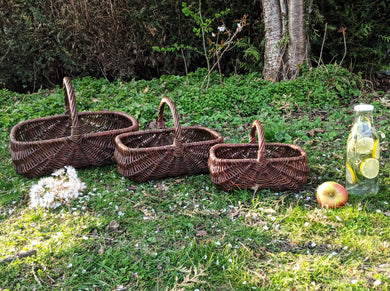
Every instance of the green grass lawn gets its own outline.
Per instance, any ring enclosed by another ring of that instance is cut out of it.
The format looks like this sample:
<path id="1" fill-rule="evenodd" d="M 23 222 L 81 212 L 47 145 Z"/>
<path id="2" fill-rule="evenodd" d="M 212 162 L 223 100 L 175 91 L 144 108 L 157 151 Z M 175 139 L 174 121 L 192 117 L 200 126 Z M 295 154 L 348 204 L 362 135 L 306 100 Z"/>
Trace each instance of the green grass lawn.
<path id="1" fill-rule="evenodd" d="M 310 170 L 307 184 L 298 191 L 240 190 L 227 193 L 213 185 L 208 175 L 185 176 L 140 183 L 136 183 L 120 176 L 115 165 L 77 170 L 79 177 L 87 186 L 85 193 L 70 204 L 51 210 L 29 208 L 29 190 L 39 179 L 26 179 L 14 171 L 8 150 L 10 129 L 20 121 L 64 113 L 62 88 L 23 95 L 4 90 L 0 91 L 0 161 L 0 290 L 339 290 L 388 290 L 390 286 L 390 211 L 388 134 L 390 126 L 388 100 L 390 96 L 384 92 L 374 92 L 359 78 L 336 66 L 328 66 L 306 71 L 298 80 L 269 84 L 256 74 L 226 77 L 221 87 L 218 76 L 212 75 L 211 87 L 206 91 L 198 90 L 206 72 L 201 70 L 189 75 L 188 82 L 185 77 L 167 76 L 152 81 L 112 82 L 87 78 L 73 80 L 79 111 L 116 110 L 131 114 L 138 120 L 140 129 L 147 129 L 150 122 L 157 117 L 157 107 L 162 96 L 170 97 L 175 103 L 183 126 L 200 125 L 215 129 L 223 135 L 226 143 L 248 142 L 251 121 L 258 119 L 262 122 L 267 142 L 295 143 L 307 151 Z M 361 101 L 375 105 L 374 121 L 381 136 L 380 192 L 374 197 L 350 197 L 344 207 L 334 210 L 320 209 L 315 197 L 315 189 L 324 181 L 331 180 L 345 184 L 345 145 L 352 122 L 353 106 Z M 33 250 L 37 253 L 10 261 L 11 256 Z M 172 121 L 167 113 L 167 124 L 172 127 Z"/>

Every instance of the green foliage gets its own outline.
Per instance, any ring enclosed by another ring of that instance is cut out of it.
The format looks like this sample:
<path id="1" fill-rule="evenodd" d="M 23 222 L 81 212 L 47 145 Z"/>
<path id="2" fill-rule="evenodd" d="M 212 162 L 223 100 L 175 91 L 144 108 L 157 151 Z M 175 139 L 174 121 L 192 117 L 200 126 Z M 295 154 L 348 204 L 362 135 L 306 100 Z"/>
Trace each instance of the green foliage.
<path id="1" fill-rule="evenodd" d="M 302 70 L 303 74 L 300 78 L 302 83 L 306 90 L 307 96 L 300 95 L 302 96 L 297 99 L 301 102 L 305 102 L 326 108 L 332 103 L 334 107 L 343 104 L 349 104 L 354 99 L 360 95 L 360 91 L 364 85 L 362 78 L 358 75 L 352 73 L 346 69 L 338 65 L 329 65 L 327 66 L 321 66 L 314 70 L 305 68 Z"/>
<path id="2" fill-rule="evenodd" d="M 153 49 L 158 52 L 165 52 L 163 53 L 172 52 L 177 52 L 183 50 L 192 50 L 197 51 L 197 48 L 194 48 L 188 45 L 181 44 L 179 45 L 175 43 L 170 47 L 155 47 L 154 45 Z"/>
<path id="3" fill-rule="evenodd" d="M 207 175 L 186 176 L 142 183 L 135 183 L 120 176 L 114 165 L 78 169 L 78 175 L 87 186 L 84 195 L 70 204 L 54 210 L 32 209 L 28 208 L 28 191 L 39 179 L 27 179 L 15 173 L 8 153 L 9 131 L 17 123 L 27 119 L 63 113 L 63 94 L 60 86 L 51 91 L 42 90 L 34 94 L 20 94 L 4 89 L 0 93 L 0 185 L 0 289 L 11 290 L 122 290 L 177 290 L 181 288 L 205 290 L 350 289 L 358 290 L 389 289 L 390 284 L 388 267 L 390 227 L 388 216 L 390 211 L 388 150 L 382 152 L 381 191 L 375 198 L 349 197 L 347 206 L 336 210 L 319 209 L 314 189 L 325 180 L 344 181 L 344 153 L 348 128 L 351 124 L 352 103 L 369 102 L 374 104 L 377 129 L 388 133 L 390 117 L 385 103 L 376 96 L 357 93 L 360 77 L 349 73 L 338 66 L 330 65 L 313 69 L 303 68 L 303 76 L 293 81 L 272 84 L 264 81 L 259 73 L 224 77 L 224 87 L 219 85 L 219 75 L 211 74 L 210 91 L 199 92 L 206 70 L 201 69 L 185 77 L 165 75 L 158 79 L 123 82 L 88 77 L 72 80 L 79 111 L 117 110 L 129 113 L 137 118 L 141 129 L 146 129 L 157 116 L 158 103 L 163 95 L 174 99 L 182 125 L 202 125 L 219 130 L 227 142 L 247 142 L 252 121 L 257 118 L 263 123 L 266 142 L 286 142 L 298 144 L 307 152 L 311 170 L 307 185 L 297 191 L 243 190 L 226 193 L 214 186 Z M 1 260 L 30 249 L 37 250 L 35 255 L 6 262 Z M 387 139 L 381 139 L 382 148 L 388 148 Z M 165 114 L 166 123 L 171 126 L 170 114 Z"/>
<path id="4" fill-rule="evenodd" d="M 35 0 L 33 1 L 16 1 L 13 4 L 8 1 L 0 1 L 0 23 L 2 27 L 0 31 L 1 38 L 0 45 L 0 83 L 9 88 L 24 91 L 27 89 L 35 91 L 42 86 L 51 86 L 58 81 L 58 76 L 63 71 L 75 66 L 67 51 L 58 39 L 58 35 L 50 18 L 41 8 L 45 1 Z"/>
<path id="5" fill-rule="evenodd" d="M 194 48 L 202 48 L 202 41 L 193 33 L 187 33 L 193 29 L 193 20 L 183 14 L 181 2 L 169 1 L 133 1 L 85 0 L 73 2 L 59 0 L 47 5 L 47 1 L 37 0 L 30 1 L 20 0 L 0 0 L 0 86 L 19 92 L 35 91 L 41 87 L 51 88 L 60 83 L 64 75 L 103 77 L 112 80 L 120 79 L 128 81 L 134 78 L 150 79 L 166 74 L 184 74 L 183 59 L 191 72 L 205 64 L 204 57 Z M 237 1 L 230 1 L 223 3 L 207 3 L 203 4 L 205 20 L 223 17 L 224 13 L 216 13 L 212 11 L 226 11 L 236 9 L 230 16 L 231 22 L 252 10 L 253 18 L 257 18 L 258 9 L 253 9 L 258 3 L 248 3 L 243 5 Z M 157 52 L 152 48 L 167 48 L 168 55 Z M 208 30 L 217 28 L 209 25 Z M 183 48 L 183 54 L 176 53 Z M 190 2 L 187 7 L 193 7 Z"/>
<path id="6" fill-rule="evenodd" d="M 344 49 L 342 29 L 345 29 L 346 34 L 347 54 L 343 65 L 358 72 L 363 72 L 367 77 L 371 77 L 381 69 L 388 68 L 390 60 L 390 55 L 388 54 L 389 44 L 390 29 L 388 13 L 384 11 L 388 11 L 389 1 L 385 0 L 367 1 L 355 1 L 351 0 L 343 1 L 333 0 L 319 3 L 319 10 L 322 16 L 315 27 L 318 33 L 317 36 L 313 35 L 311 43 L 313 52 L 319 52 L 321 46 L 323 50 L 323 62 L 328 63 L 336 60 L 339 61 L 343 58 Z M 322 38 L 323 38 L 325 23 L 327 24 L 328 28 L 326 35 L 325 45 L 322 47 Z M 319 54 L 314 53 L 313 56 L 318 59 Z"/>
<path id="7" fill-rule="evenodd" d="M 185 2 L 182 3 L 184 15 L 191 17 L 195 24 L 193 31 L 197 37 L 202 39 L 203 54 L 205 58 L 208 72 L 201 86 L 201 90 L 205 87 L 208 88 L 210 80 L 210 75 L 215 68 L 218 67 L 221 85 L 222 83 L 221 60 L 224 54 L 236 46 L 240 42 L 236 39 L 238 34 L 247 25 L 246 21 L 247 15 L 242 16 L 241 20 L 235 24 L 237 25 L 232 31 L 226 27 L 222 17 L 229 15 L 230 9 L 226 9 L 220 12 L 215 13 L 212 18 L 204 18 L 201 3 L 199 0 L 199 5 L 197 11 L 192 11 Z M 219 20 L 220 24 L 215 32 L 213 26 Z M 209 62 L 213 59 L 212 63 Z"/>
<path id="8" fill-rule="evenodd" d="M 178 1 L 164 1 L 140 0 L 132 1 L 86 0 L 69 2 L 64 0 L 51 1 L 49 6 L 44 0 L 0 0 L 0 87 L 20 92 L 36 91 L 40 88 L 52 88 L 61 83 L 62 78 L 67 75 L 74 77 L 91 76 L 113 80 L 151 79 L 165 75 L 183 75 L 194 71 L 200 67 L 207 67 L 207 61 L 211 56 L 217 60 L 216 50 L 221 49 L 222 44 L 209 37 L 223 23 L 232 30 L 244 15 L 248 15 L 247 20 L 248 25 L 240 34 L 235 46 L 225 53 L 220 64 L 220 73 L 226 75 L 245 72 L 261 72 L 263 63 L 264 41 L 264 25 L 262 21 L 262 11 L 260 1 L 209 1 L 189 0 L 184 2 Z M 363 72 L 365 76 L 388 69 L 389 59 L 388 51 L 390 34 L 388 16 L 385 12 L 388 0 L 364 1 L 349 1 L 334 0 L 312 4 L 307 20 L 308 34 L 310 34 L 311 54 L 314 59 L 318 59 L 322 50 L 322 60 L 324 64 L 342 61 L 344 50 L 343 36 L 339 31 L 342 27 L 346 28 L 347 54 L 342 65 L 357 72 Z M 328 28 L 324 46 L 321 45 L 326 22 Z M 201 3 L 202 19 L 199 14 L 199 3 Z M 205 42 L 201 36 L 203 31 L 206 37 Z"/>
<path id="9" fill-rule="evenodd" d="M 214 13 L 213 17 L 211 18 L 206 18 L 202 17 L 203 11 L 202 13 L 201 1 L 199 1 L 199 6 L 198 8 L 193 10 L 188 6 L 186 2 L 182 2 L 182 11 L 185 16 L 190 17 L 195 21 L 196 25 L 198 25 L 193 28 L 193 31 L 197 37 L 202 38 L 204 34 L 206 34 L 211 33 L 214 29 L 213 24 L 222 17 L 227 15 L 230 13 L 230 9 L 228 8 L 222 11 Z"/>
<path id="10" fill-rule="evenodd" d="M 247 72 L 259 72 L 262 70 L 263 64 L 263 47 L 257 47 L 253 44 L 250 42 L 250 38 L 247 37 L 242 40 L 237 44 L 238 48 L 242 50 L 243 54 L 244 55 L 240 56 L 241 60 L 238 64 L 240 68 Z"/>

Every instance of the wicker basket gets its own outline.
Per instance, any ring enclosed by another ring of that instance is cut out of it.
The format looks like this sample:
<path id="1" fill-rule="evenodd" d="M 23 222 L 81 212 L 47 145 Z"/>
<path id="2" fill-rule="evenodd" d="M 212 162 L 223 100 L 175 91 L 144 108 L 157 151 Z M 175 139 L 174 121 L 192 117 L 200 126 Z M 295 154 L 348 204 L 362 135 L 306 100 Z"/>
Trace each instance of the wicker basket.
<path id="1" fill-rule="evenodd" d="M 214 130 L 198 126 L 182 127 L 180 125 L 178 114 L 174 104 L 169 98 L 163 97 L 160 103 L 158 111 L 158 129 L 121 134 L 115 138 L 116 144 L 115 157 L 117 164 L 118 172 L 122 175 L 134 181 L 139 182 L 167 177 L 205 173 L 209 172 L 207 164 L 210 149 L 213 145 L 223 142 L 222 136 Z M 174 124 L 174 128 L 166 128 L 163 119 L 163 111 L 166 103 L 171 110 Z"/>
<path id="2" fill-rule="evenodd" d="M 64 88 L 65 114 L 23 121 L 12 128 L 10 135 L 10 154 L 16 172 L 30 178 L 36 177 L 51 173 L 55 170 L 67 165 L 77 168 L 93 165 L 98 166 L 114 162 L 115 138 L 119 134 L 138 130 L 138 124 L 134 117 L 121 112 L 109 111 L 84 112 L 78 113 L 73 89 L 69 78 L 65 77 L 63 81 Z"/>
<path id="3" fill-rule="evenodd" d="M 307 163 L 307 154 L 298 146 L 289 144 L 273 143 L 265 143 L 262 126 L 258 120 L 255 120 L 252 125 L 250 135 L 249 143 L 245 144 L 222 144 L 213 146 L 210 151 L 209 163 L 209 168 L 212 182 L 224 190 L 241 189 L 251 188 L 256 190 L 259 188 L 268 188 L 276 190 L 296 189 L 306 183 L 309 170 Z M 259 140 L 256 144 L 255 136 L 257 130 Z"/>

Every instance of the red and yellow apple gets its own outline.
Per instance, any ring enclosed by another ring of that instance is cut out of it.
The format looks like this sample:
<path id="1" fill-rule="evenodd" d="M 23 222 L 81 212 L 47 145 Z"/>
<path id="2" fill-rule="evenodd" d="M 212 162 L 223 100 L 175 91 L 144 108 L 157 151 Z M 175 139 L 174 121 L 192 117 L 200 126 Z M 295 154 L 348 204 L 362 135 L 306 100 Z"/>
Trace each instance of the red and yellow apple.
<path id="1" fill-rule="evenodd" d="M 321 207 L 328 208 L 338 208 L 344 205 L 347 201 L 348 197 L 348 193 L 346 189 L 341 185 L 335 182 L 331 181 L 327 181 L 318 186 L 316 195 L 317 197 L 318 203 L 319 203 Z"/>

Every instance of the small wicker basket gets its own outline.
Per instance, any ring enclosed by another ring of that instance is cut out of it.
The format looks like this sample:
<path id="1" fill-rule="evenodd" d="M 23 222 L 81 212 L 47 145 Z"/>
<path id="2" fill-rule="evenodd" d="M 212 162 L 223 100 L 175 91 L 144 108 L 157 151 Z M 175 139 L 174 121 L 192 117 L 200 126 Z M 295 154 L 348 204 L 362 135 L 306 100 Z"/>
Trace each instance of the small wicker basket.
<path id="1" fill-rule="evenodd" d="M 265 143 L 263 129 L 259 121 L 255 120 L 252 125 L 251 129 L 249 142 L 246 144 L 221 144 L 213 146 L 210 150 L 210 155 L 208 163 L 212 182 L 217 185 L 223 190 L 228 191 L 235 189 L 242 189 L 251 188 L 256 190 L 259 188 L 268 188 L 276 190 L 296 189 L 303 185 L 307 182 L 307 176 L 309 172 L 309 168 L 307 164 L 307 154 L 298 146 L 290 144 L 272 143 Z M 259 141 L 256 144 L 255 135 L 257 131 Z"/>
<path id="2" fill-rule="evenodd" d="M 70 165 L 76 168 L 93 165 L 100 166 L 114 162 L 115 138 L 119 134 L 138 130 L 138 124 L 135 118 L 125 113 L 113 111 L 77 112 L 75 97 L 69 77 L 65 77 L 63 81 L 64 90 L 65 114 L 34 119 L 21 122 L 12 128 L 10 135 L 10 154 L 16 172 L 29 178 L 41 176 L 52 172 L 66 165 Z"/>
<path id="3" fill-rule="evenodd" d="M 149 180 L 185 175 L 204 173 L 208 173 L 208 167 L 207 163 L 209 155 L 209 150 L 213 145 L 223 142 L 222 136 L 214 130 L 198 126 L 181 127 L 178 114 L 174 104 L 169 98 L 163 97 L 160 103 L 158 111 L 158 129 L 127 133 L 117 136 L 115 140 L 116 144 L 115 156 L 118 172 L 125 177 L 137 182 L 143 182 Z M 163 117 L 163 111 L 166 103 L 171 110 L 174 124 L 174 128 L 165 128 Z"/>

